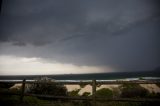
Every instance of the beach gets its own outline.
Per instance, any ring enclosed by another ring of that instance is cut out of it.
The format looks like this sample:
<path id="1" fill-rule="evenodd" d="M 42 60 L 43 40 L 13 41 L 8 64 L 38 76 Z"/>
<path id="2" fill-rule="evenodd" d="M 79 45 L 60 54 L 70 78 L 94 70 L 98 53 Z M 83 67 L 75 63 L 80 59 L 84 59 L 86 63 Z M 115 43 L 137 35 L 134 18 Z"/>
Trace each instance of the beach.
<path id="1" fill-rule="evenodd" d="M 91 85 L 87 85 L 84 87 L 83 88 L 78 85 L 65 85 L 68 91 L 72 91 L 77 89 L 81 89 L 79 92 L 80 96 L 81 95 L 85 92 L 90 92 L 91 95 L 92 93 L 92 86 Z M 139 85 L 146 89 L 151 93 L 153 92 L 156 93 L 160 93 L 160 88 L 155 84 L 141 84 Z M 101 85 L 100 87 L 96 87 L 96 91 L 97 90 L 104 88 L 107 88 L 112 90 L 115 89 L 119 89 L 117 88 L 121 85 L 115 84 L 116 85 L 110 84 L 112 85 Z"/>

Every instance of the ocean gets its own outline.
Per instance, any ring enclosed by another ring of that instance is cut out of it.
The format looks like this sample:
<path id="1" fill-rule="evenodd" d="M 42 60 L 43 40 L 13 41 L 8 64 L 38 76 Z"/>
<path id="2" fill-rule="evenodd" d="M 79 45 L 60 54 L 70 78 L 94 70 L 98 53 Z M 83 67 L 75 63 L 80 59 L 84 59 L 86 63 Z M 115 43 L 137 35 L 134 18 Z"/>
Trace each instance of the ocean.
<path id="1" fill-rule="evenodd" d="M 44 75 L 0 75 L 0 80 L 24 80 L 22 79 L 30 80 L 34 80 L 35 78 L 46 77 L 57 80 L 94 80 L 92 79 L 99 80 L 109 80 L 126 79 L 130 79 L 134 80 L 139 79 L 160 79 L 160 71 L 158 70 L 154 71 L 140 71 L 132 72 L 134 71 L 130 72 L 118 72 L 102 73 L 96 73 L 80 74 L 60 74 Z"/>

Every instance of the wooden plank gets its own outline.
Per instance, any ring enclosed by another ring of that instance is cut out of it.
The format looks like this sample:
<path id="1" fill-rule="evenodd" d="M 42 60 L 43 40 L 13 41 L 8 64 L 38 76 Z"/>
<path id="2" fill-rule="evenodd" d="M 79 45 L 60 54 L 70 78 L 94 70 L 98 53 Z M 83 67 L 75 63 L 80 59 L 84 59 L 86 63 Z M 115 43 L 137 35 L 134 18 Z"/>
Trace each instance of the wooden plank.
<path id="1" fill-rule="evenodd" d="M 20 97 L 20 101 L 23 102 L 23 100 L 25 89 L 25 82 L 26 80 L 24 78 L 22 85 L 22 89 Z"/>
<path id="2" fill-rule="evenodd" d="M 160 84 L 160 81 L 150 81 L 146 80 L 142 81 L 141 80 L 131 81 L 109 81 L 105 80 L 107 81 L 96 81 L 97 84 L 122 84 L 126 83 L 133 84 Z M 70 85 L 83 84 L 81 83 L 85 84 L 89 84 L 92 85 L 92 81 L 83 81 L 85 82 L 81 81 L 75 81 L 77 82 L 73 81 L 68 81 L 70 82 L 66 81 L 63 81 L 57 80 L 49 82 L 45 82 L 31 81 L 27 81 L 26 79 L 25 83 L 30 84 L 42 83 L 51 84 L 56 84 L 54 83 L 59 84 L 66 84 Z M 0 83 L 21 83 L 24 81 L 6 81 L 0 80 Z"/>
<path id="3" fill-rule="evenodd" d="M 59 99 L 63 99 L 76 100 L 92 100 L 92 98 L 90 97 L 74 96 L 60 96 L 48 95 L 34 94 L 25 94 L 25 96 L 30 96 L 41 97 L 48 98 Z"/>
<path id="4" fill-rule="evenodd" d="M 92 80 L 92 92 L 93 102 L 93 106 L 96 106 L 96 80 Z"/>
<path id="5" fill-rule="evenodd" d="M 155 81 L 143 80 L 145 81 L 141 80 L 138 80 L 134 81 L 101 81 L 96 83 L 101 84 L 160 84 L 160 81 Z"/>
<path id="6" fill-rule="evenodd" d="M 114 101 L 129 102 L 147 102 L 145 101 L 150 102 L 157 102 L 155 101 L 160 102 L 160 98 L 153 98 L 155 99 L 147 98 L 108 98 L 100 97 L 96 97 L 96 101 Z M 23 94 L 26 96 L 30 96 L 41 97 L 50 98 L 57 99 L 61 99 L 76 100 L 88 100 L 93 101 L 93 98 L 92 97 L 88 97 L 76 96 L 59 96 L 47 95 L 33 94 Z"/>
<path id="7" fill-rule="evenodd" d="M 155 99 L 147 98 L 107 98 L 101 97 L 97 97 L 96 100 L 99 101 L 115 101 L 128 102 L 160 102 L 160 98 L 153 98 Z"/>

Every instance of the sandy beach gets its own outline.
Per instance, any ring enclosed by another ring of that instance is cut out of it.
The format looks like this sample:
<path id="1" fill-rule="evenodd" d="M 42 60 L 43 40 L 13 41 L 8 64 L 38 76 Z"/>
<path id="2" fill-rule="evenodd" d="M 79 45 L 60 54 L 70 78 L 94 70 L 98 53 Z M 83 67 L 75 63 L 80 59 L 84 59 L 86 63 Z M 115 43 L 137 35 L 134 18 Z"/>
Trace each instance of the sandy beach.
<path id="1" fill-rule="evenodd" d="M 77 89 L 81 89 L 79 92 L 80 96 L 81 95 L 85 92 L 90 92 L 92 95 L 92 86 L 91 85 L 87 85 L 83 88 L 82 88 L 78 85 L 65 85 L 68 91 L 72 91 Z M 146 89 L 150 92 L 152 93 L 153 92 L 157 93 L 160 92 L 160 88 L 155 84 L 140 84 L 140 86 L 144 87 Z M 117 88 L 121 85 L 114 84 L 116 85 L 111 84 L 113 85 L 100 85 L 102 86 L 95 88 L 98 90 L 103 88 L 107 88 L 113 90 L 115 88 Z"/>
<path id="2" fill-rule="evenodd" d="M 92 93 L 92 86 L 91 85 L 87 85 L 82 88 L 83 87 L 79 87 L 81 86 L 77 84 L 78 85 L 64 85 L 67 89 L 69 92 L 77 89 L 81 89 L 79 92 L 80 96 L 81 95 L 85 92 L 90 92 L 91 95 Z M 140 86 L 144 87 L 146 89 L 151 93 L 153 92 L 158 93 L 160 93 L 160 88 L 155 84 L 140 84 Z M 112 90 L 119 87 L 121 85 L 115 84 L 116 85 L 110 84 L 112 85 L 101 85 L 100 87 L 96 87 L 96 91 L 97 90 L 104 88 L 107 88 Z M 20 89 L 21 88 L 21 84 L 15 84 L 14 86 L 9 89 L 15 89 L 13 88 Z M 26 88 L 27 91 L 29 89 L 27 85 Z"/>

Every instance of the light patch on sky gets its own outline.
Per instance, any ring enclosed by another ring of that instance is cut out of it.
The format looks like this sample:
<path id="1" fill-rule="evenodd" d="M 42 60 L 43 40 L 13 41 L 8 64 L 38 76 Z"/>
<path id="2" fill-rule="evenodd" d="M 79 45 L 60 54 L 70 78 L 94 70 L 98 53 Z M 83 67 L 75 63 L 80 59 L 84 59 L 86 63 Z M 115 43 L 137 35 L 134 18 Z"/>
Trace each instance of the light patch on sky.
<path id="1" fill-rule="evenodd" d="M 71 64 L 65 64 L 54 62 L 52 63 L 40 58 L 33 57 L 31 58 L 24 57 L 20 57 L 4 55 L 2 56 L 0 56 L 0 75 L 28 75 L 33 74 L 31 75 L 44 74 L 69 74 L 82 73 L 86 73 L 95 72 L 93 73 L 101 72 L 112 71 L 112 69 L 108 67 L 92 66 L 79 66 Z"/>

